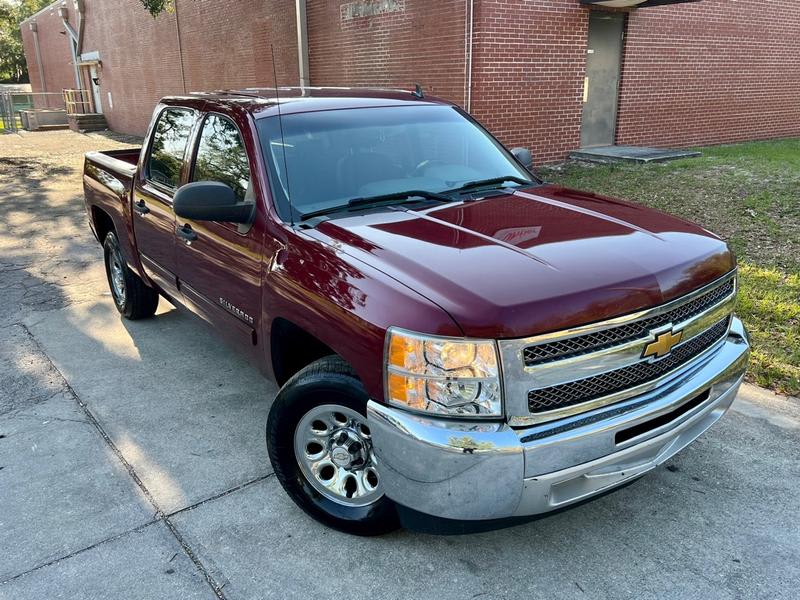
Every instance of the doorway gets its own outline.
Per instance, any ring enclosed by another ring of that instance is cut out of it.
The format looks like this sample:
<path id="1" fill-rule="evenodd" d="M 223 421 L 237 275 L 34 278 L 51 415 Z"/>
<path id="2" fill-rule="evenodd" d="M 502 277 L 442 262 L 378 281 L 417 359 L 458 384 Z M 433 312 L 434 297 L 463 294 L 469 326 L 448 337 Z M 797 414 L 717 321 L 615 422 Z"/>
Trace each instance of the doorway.
<path id="1" fill-rule="evenodd" d="M 89 82 L 92 94 L 94 109 L 96 113 L 102 114 L 103 112 L 101 101 L 100 89 L 98 76 L 97 65 L 93 64 L 89 66 Z"/>
<path id="2" fill-rule="evenodd" d="M 586 75 L 584 83 L 583 104 L 581 128 L 581 147 L 585 148 L 611 145 L 615 143 L 618 92 L 621 70 L 625 17 L 624 13 L 591 12 L 589 18 L 589 28 L 587 50 Z"/>

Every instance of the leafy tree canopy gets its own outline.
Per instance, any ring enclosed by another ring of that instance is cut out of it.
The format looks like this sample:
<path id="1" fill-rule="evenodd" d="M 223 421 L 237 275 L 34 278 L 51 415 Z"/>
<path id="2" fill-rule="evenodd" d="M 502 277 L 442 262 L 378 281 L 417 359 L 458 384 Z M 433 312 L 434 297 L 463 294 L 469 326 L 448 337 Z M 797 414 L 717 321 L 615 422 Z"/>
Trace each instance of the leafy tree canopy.
<path id="1" fill-rule="evenodd" d="M 173 7 L 172 0 L 140 0 L 142 4 L 150 13 L 154 17 L 165 11 L 171 11 Z"/>
<path id="2" fill-rule="evenodd" d="M 28 76 L 19 24 L 25 19 L 37 12 L 52 2 L 52 0 L 0 0 L 0 81 L 16 82 L 28 82 Z"/>

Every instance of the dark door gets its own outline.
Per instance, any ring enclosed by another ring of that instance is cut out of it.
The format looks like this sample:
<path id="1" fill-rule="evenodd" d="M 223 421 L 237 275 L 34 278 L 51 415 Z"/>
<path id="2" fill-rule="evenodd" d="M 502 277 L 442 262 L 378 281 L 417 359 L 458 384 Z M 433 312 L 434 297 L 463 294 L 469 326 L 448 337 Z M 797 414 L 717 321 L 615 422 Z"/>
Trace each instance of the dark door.
<path id="1" fill-rule="evenodd" d="M 591 12 L 589 19 L 589 29 L 581 131 L 581 147 L 591 147 L 613 145 L 615 141 L 617 107 L 623 43 L 624 21 L 625 15 L 621 13 L 613 13 Z"/>
<path id="2" fill-rule="evenodd" d="M 236 224 L 186 220 L 178 217 L 177 226 L 190 226 L 197 238 L 189 243 L 178 239 L 176 249 L 178 260 L 178 280 L 184 300 L 194 311 L 213 324 L 224 335 L 238 345 L 252 348 L 256 342 L 255 333 L 258 329 L 261 311 L 261 282 L 262 240 L 259 227 L 244 228 Z M 190 177 L 190 181 L 216 181 L 225 183 L 233 188 L 240 202 L 254 202 L 256 194 L 244 141 L 240 131 L 230 118 L 211 112 L 206 116 L 197 140 L 194 163 Z"/>
<path id="3" fill-rule="evenodd" d="M 175 217 L 172 204 L 172 196 L 182 180 L 182 169 L 188 144 L 196 117 L 195 112 L 185 109 L 167 108 L 161 112 L 153 131 L 151 144 L 142 174 L 135 187 L 133 201 L 134 232 L 143 267 L 147 275 L 167 293 L 177 294 L 175 241 Z"/>

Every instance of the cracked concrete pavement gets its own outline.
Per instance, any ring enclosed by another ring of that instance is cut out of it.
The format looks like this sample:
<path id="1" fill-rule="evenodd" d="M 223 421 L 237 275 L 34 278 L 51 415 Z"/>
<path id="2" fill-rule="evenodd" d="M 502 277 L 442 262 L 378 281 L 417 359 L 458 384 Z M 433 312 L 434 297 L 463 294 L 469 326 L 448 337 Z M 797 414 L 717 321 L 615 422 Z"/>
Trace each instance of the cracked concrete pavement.
<path id="1" fill-rule="evenodd" d="M 162 302 L 156 319 L 133 323 L 119 320 L 107 291 L 100 250 L 86 225 L 81 196 L 82 152 L 119 147 L 125 142 L 101 134 L 79 135 L 68 131 L 0 136 L 0 598 L 340 598 L 346 596 L 385 598 L 793 598 L 800 580 L 800 443 L 799 403 L 747 386 L 730 413 L 695 444 L 632 486 L 578 508 L 512 528 L 470 536 L 440 537 L 402 531 L 377 539 L 350 538 L 314 523 L 290 502 L 272 476 L 263 441 L 263 426 L 275 389 L 213 336 L 201 321 Z"/>

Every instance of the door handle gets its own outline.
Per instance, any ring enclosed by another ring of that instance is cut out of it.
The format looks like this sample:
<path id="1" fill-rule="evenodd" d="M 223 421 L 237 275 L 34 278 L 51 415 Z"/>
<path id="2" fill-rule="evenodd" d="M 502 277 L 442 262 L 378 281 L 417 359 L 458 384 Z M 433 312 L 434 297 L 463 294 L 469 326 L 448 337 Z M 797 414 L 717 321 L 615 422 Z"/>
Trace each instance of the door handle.
<path id="1" fill-rule="evenodd" d="M 199 238 L 188 223 L 181 226 L 176 227 L 176 235 L 185 241 L 187 245 Z"/>
<path id="2" fill-rule="evenodd" d="M 138 202 L 134 203 L 133 208 L 136 212 L 143 216 L 149 213 L 150 209 L 145 204 L 144 200 L 139 200 Z"/>

